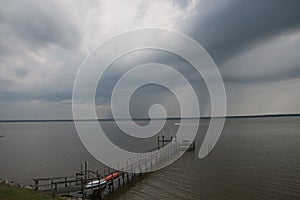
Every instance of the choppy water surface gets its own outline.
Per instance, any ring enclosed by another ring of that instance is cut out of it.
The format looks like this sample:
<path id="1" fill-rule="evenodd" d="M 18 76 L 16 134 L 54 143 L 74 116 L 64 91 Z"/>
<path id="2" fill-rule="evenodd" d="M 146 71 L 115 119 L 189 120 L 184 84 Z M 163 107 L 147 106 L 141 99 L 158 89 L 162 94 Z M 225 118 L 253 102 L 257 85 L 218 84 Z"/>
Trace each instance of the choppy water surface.
<path id="1" fill-rule="evenodd" d="M 110 197 L 114 199 L 131 199 L 135 200 L 148 199 L 246 199 L 300 199 L 300 117 L 282 117 L 274 118 L 228 119 L 221 137 L 217 145 L 209 156 L 201 160 L 197 159 L 197 150 L 193 153 L 188 151 L 181 159 L 164 169 L 144 176 L 141 180 Z M 88 159 L 91 169 L 96 169 L 101 166 L 83 147 L 77 135 L 72 122 L 53 122 L 49 123 L 1 123 L 1 133 L 6 136 L 0 139 L 0 177 L 23 183 L 32 183 L 32 179 L 38 177 L 72 175 L 80 169 L 80 164 Z M 103 122 L 106 128 L 117 143 L 125 140 L 119 139 L 118 129 L 110 122 Z M 205 121 L 199 131 L 199 137 L 195 140 L 198 148 L 201 142 L 202 134 L 206 127 Z M 173 126 L 174 122 L 170 121 L 163 133 L 167 134 L 175 130 Z M 142 144 L 150 148 L 156 141 L 155 137 Z"/>

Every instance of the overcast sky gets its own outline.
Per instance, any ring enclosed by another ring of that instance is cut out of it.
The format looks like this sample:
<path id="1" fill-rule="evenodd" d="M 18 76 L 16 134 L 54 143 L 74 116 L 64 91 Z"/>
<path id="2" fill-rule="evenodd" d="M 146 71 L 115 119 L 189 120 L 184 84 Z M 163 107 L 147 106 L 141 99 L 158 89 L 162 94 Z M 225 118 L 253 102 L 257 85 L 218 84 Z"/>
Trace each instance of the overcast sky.
<path id="1" fill-rule="evenodd" d="M 80 64 L 89 51 L 100 42 L 120 32 L 136 28 L 153 26 L 178 30 L 190 36 L 204 46 L 216 63 L 224 79 L 228 101 L 227 115 L 240 115 L 282 113 L 300 113 L 300 0 L 201 0 L 197 1 L 171 0 L 167 1 L 161 0 L 144 1 L 140 0 L 105 1 L 93 0 L 82 0 L 78 1 L 66 0 L 45 1 L 41 0 L 0 0 L 0 119 L 53 119 L 72 118 L 71 100 L 73 83 Z M 176 102 L 170 93 L 161 88 L 152 87 L 142 89 L 136 96 L 136 108 L 131 108 L 134 116 L 142 117 L 148 113 L 144 109 L 160 100 L 163 105 L 169 105 L 170 115 L 175 116 L 178 111 Z M 120 73 L 114 67 L 113 73 L 107 75 L 100 88 L 97 104 L 97 112 L 99 118 L 111 117 L 108 98 L 113 83 Z M 186 65 L 169 55 L 159 55 L 155 52 L 144 52 L 142 57 L 147 59 L 143 62 L 160 61 L 180 70 Z M 202 95 L 201 105 L 205 115 L 209 112 L 207 98 Z M 115 65 L 119 66 L 123 65 L 121 58 Z M 140 57 L 137 53 L 132 58 Z M 156 99 L 149 101 L 149 96 Z"/>

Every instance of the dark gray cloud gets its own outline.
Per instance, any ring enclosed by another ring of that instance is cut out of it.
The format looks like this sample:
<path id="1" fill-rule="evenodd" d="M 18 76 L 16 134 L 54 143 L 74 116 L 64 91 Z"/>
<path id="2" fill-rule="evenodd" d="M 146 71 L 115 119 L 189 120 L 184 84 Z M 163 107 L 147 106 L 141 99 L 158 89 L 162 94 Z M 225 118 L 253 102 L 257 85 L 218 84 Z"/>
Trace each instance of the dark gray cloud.
<path id="1" fill-rule="evenodd" d="M 255 44 L 275 35 L 295 29 L 300 28 L 300 14 L 299 10 L 300 6 L 300 2 L 296 0 L 288 0 L 284 1 L 280 0 L 255 0 L 251 1 L 229 0 L 220 2 L 215 0 L 211 1 L 207 1 L 197 7 L 198 11 L 196 16 L 191 16 L 192 19 L 188 19 L 185 23 L 184 28 L 188 30 L 189 35 L 194 38 L 204 46 L 214 58 L 216 62 L 221 63 L 236 53 Z"/>
<path id="2" fill-rule="evenodd" d="M 203 108 L 208 103 L 209 99 L 205 98 L 209 96 L 205 83 L 201 77 L 193 67 L 193 66 L 179 56 L 165 51 L 149 49 L 145 50 L 138 50 L 121 57 L 111 64 L 102 77 L 99 82 L 96 95 L 96 105 L 110 105 L 112 93 L 116 83 L 126 72 L 135 67 L 147 63 L 158 63 L 169 66 L 175 69 L 187 79 L 191 84 L 198 98 L 201 99 L 201 104 Z M 151 105 L 161 103 L 166 109 L 168 116 L 179 116 L 178 105 L 176 98 L 172 92 L 163 87 L 159 87 L 156 85 L 148 85 L 141 88 L 132 96 L 131 101 L 130 108 L 132 116 L 137 118 L 140 117 L 148 117 L 149 109 Z M 177 80 L 173 80 L 174 88 L 183 86 L 178 84 Z M 164 79 L 172 80 L 172 76 L 164 75 Z M 145 78 L 146 74 L 140 76 L 141 79 Z M 107 109 L 111 115 L 112 115 L 110 109 Z"/>
<path id="3" fill-rule="evenodd" d="M 62 1 L 41 1 L 31 0 L 25 1 L 9 0 L 2 0 L 0 10 L 0 118 L 13 117 L 18 115 L 18 109 L 33 116 L 48 117 L 43 113 L 35 114 L 24 107 L 34 108 L 35 103 L 41 109 L 44 103 L 46 107 L 35 112 L 47 112 L 46 108 L 51 109 L 52 118 L 56 112 L 63 116 L 70 116 L 71 110 L 70 104 L 74 79 L 80 63 L 89 50 L 98 43 L 116 33 L 133 28 L 148 26 L 157 26 L 165 28 L 174 28 L 187 34 L 204 46 L 218 66 L 225 82 L 229 100 L 229 113 L 239 114 L 300 111 L 300 104 L 293 100 L 300 96 L 295 90 L 300 84 L 300 62 L 299 58 L 300 46 L 300 0 L 255 0 L 251 1 L 229 0 L 220 1 L 216 0 L 206 1 L 199 1 L 197 8 L 191 1 L 154 1 L 142 3 L 132 1 L 128 2 L 102 2 L 94 1 L 84 2 Z M 154 61 L 172 66 L 186 76 L 196 89 L 200 89 L 197 94 L 208 113 L 209 109 L 204 106 L 209 105 L 208 95 L 205 86 L 190 66 L 182 60 L 173 55 L 159 52 L 129 57 L 130 62 L 121 59 L 113 65 L 107 76 L 102 80 L 97 101 L 99 108 L 109 115 L 109 103 L 111 92 L 116 81 L 128 69 L 128 65 L 136 65 Z M 142 91 L 136 95 L 137 110 L 131 108 L 134 116 L 147 115 L 147 109 L 152 101 L 151 96 L 165 103 L 174 98 L 169 93 L 159 89 Z M 293 92 L 289 99 L 282 96 Z M 263 106 L 265 102 L 269 102 L 267 106 Z M 8 113 L 11 108 L 12 112 Z"/>

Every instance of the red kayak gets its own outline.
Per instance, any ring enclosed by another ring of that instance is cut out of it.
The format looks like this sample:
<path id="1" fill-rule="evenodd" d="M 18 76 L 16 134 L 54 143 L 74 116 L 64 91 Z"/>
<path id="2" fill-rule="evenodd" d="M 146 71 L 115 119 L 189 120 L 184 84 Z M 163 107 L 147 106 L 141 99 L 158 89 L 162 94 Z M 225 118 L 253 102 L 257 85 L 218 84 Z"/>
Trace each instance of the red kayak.
<path id="1" fill-rule="evenodd" d="M 119 176 L 119 173 L 115 172 L 115 173 L 108 175 L 105 179 L 106 181 L 110 181 L 111 179 L 116 178 Z"/>

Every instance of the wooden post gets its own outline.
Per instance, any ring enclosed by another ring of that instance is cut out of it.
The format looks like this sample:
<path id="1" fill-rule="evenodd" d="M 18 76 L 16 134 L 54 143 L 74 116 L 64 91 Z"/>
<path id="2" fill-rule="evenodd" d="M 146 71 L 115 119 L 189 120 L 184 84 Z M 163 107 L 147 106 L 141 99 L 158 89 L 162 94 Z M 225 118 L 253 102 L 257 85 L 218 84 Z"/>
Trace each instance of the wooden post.
<path id="1" fill-rule="evenodd" d="M 162 137 L 162 147 L 164 147 L 164 134 Z"/>
<path id="2" fill-rule="evenodd" d="M 51 192 L 53 189 L 53 179 L 51 179 Z"/>
<path id="3" fill-rule="evenodd" d="M 98 176 L 99 186 L 99 199 L 101 200 L 102 196 L 102 187 L 100 183 L 102 182 L 100 182 L 101 180 L 100 176 Z"/>
<path id="4" fill-rule="evenodd" d="M 141 169 L 142 171 L 141 162 L 141 153 L 140 155 L 139 158 L 140 156 L 139 160 L 138 165 L 139 163 L 139 177 L 141 174 Z"/>
<path id="5" fill-rule="evenodd" d="M 81 177 L 81 186 L 82 196 L 83 200 L 84 200 L 86 195 L 85 194 L 85 186 L 84 181 Z"/>
<path id="6" fill-rule="evenodd" d="M 54 196 L 57 194 L 57 183 L 55 183 L 54 194 L 53 192 Z"/>
<path id="7" fill-rule="evenodd" d="M 65 177 L 65 187 L 69 186 L 67 184 L 67 177 Z"/>
<path id="8" fill-rule="evenodd" d="M 111 176 L 112 174 L 112 183 L 111 181 L 112 185 L 112 192 L 114 192 L 114 177 L 112 172 Z"/>
<path id="9" fill-rule="evenodd" d="M 88 163 L 89 162 L 85 161 L 85 170 L 84 168 L 85 172 L 84 179 L 84 184 L 87 184 L 87 180 L 88 168 Z M 84 195 L 85 191 L 83 194 L 83 198 L 85 199 L 85 193 Z M 85 185 L 83 185 L 83 191 L 85 189 Z"/>
<path id="10" fill-rule="evenodd" d="M 86 160 L 85 162 L 85 175 L 87 175 L 88 166 L 88 162 Z"/>
<path id="11" fill-rule="evenodd" d="M 38 191 L 38 180 L 34 180 L 35 184 L 34 190 L 37 191 Z"/>
<path id="12" fill-rule="evenodd" d="M 131 176 L 131 180 L 134 180 L 134 172 L 132 170 Z"/>
<path id="13" fill-rule="evenodd" d="M 70 197 L 71 187 L 71 181 L 69 181 L 68 196 L 69 195 Z"/>
<path id="14" fill-rule="evenodd" d="M 150 168 L 151 172 L 153 169 L 153 157 L 151 152 L 151 157 Z"/>
<path id="15" fill-rule="evenodd" d="M 133 166 L 134 161 L 131 165 L 131 180 L 133 180 L 133 171 L 134 173 Z"/>
<path id="16" fill-rule="evenodd" d="M 158 151 L 160 148 L 160 137 L 159 136 L 157 137 L 158 141 Z"/>

